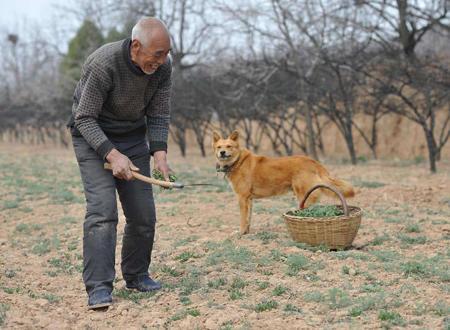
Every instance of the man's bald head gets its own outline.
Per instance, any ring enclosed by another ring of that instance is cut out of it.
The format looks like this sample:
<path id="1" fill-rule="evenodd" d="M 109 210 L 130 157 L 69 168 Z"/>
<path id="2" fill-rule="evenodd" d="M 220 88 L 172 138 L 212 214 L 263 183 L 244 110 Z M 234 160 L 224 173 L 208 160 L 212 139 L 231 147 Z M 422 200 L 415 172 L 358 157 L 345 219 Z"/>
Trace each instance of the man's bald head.
<path id="1" fill-rule="evenodd" d="M 146 17 L 139 20 L 132 30 L 132 41 L 130 47 L 130 53 L 131 59 L 135 64 L 139 66 L 144 73 L 151 75 L 165 62 L 170 51 L 170 36 L 166 27 L 162 21 L 156 18 L 150 17 Z"/>
<path id="2" fill-rule="evenodd" d="M 137 40 L 145 47 L 149 46 L 154 38 L 163 39 L 170 43 L 170 36 L 167 28 L 163 22 L 159 19 L 154 17 L 144 17 L 139 20 L 133 28 L 131 37 L 132 41 Z"/>

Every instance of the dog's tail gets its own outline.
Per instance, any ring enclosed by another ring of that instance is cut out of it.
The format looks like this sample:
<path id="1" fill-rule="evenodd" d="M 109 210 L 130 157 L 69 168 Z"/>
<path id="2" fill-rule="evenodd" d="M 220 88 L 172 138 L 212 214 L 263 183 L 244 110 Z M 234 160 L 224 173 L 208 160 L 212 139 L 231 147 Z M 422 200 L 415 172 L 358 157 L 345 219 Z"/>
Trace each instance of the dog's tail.
<path id="1" fill-rule="evenodd" d="M 329 184 L 337 188 L 344 196 L 348 198 L 353 197 L 355 196 L 355 192 L 353 186 L 349 183 L 345 181 L 327 176 L 324 178 L 326 184 Z M 322 189 L 323 192 L 328 195 L 333 197 L 337 197 L 335 193 L 327 189 Z"/>

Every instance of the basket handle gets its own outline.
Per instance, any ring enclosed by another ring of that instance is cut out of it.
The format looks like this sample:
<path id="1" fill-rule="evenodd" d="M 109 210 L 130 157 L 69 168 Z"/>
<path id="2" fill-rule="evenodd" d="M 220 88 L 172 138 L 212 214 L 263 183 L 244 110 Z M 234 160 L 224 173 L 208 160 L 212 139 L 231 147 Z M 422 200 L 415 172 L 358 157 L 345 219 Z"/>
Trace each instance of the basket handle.
<path id="1" fill-rule="evenodd" d="M 342 204 L 344 211 L 345 216 L 349 216 L 348 206 L 344 197 L 335 187 L 326 185 L 324 184 L 318 184 L 310 189 L 305 195 L 301 203 L 300 204 L 300 209 L 305 209 L 304 205 L 307 199 L 314 190 L 321 188 L 325 188 L 330 190 L 334 192 L 339 198 Z"/>

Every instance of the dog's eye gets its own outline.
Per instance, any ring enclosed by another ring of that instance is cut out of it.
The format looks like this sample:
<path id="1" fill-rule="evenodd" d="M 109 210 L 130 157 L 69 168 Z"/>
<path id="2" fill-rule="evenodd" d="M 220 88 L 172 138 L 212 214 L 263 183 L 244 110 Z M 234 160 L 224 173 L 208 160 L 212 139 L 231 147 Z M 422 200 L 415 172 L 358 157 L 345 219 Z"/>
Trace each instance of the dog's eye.
<path id="1" fill-rule="evenodd" d="M 229 145 L 227 145 L 226 148 L 231 148 L 231 146 Z"/>

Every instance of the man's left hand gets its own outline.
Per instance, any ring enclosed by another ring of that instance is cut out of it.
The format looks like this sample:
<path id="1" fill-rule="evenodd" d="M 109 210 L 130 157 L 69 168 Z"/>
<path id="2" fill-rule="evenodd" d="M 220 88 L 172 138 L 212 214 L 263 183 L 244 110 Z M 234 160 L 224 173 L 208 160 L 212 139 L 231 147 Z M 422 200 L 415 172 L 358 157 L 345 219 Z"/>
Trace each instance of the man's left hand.
<path id="1" fill-rule="evenodd" d="M 158 170 L 163 174 L 165 181 L 170 181 L 169 178 L 169 174 L 172 172 L 167 162 L 167 152 L 165 151 L 157 151 L 153 153 L 154 163 L 154 169 Z"/>

